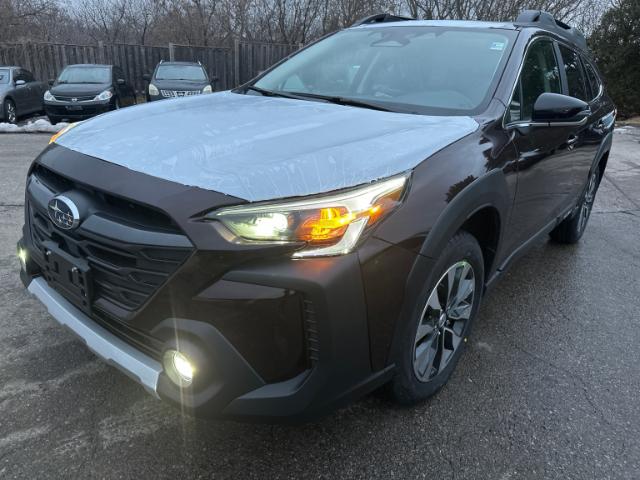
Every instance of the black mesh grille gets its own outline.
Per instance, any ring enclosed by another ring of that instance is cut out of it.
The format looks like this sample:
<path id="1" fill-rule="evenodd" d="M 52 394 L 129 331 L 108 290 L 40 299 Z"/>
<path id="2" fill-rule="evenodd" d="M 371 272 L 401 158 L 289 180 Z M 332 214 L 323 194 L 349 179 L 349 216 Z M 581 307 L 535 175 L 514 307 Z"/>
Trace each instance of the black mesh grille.
<path id="1" fill-rule="evenodd" d="M 99 236 L 80 228 L 74 231 L 63 231 L 54 226 L 43 207 L 30 200 L 29 207 L 31 238 L 36 251 L 43 252 L 45 248 L 44 243 L 50 241 L 72 256 L 86 260 L 91 268 L 92 293 L 92 309 L 101 310 L 113 318 L 126 319 L 144 304 L 148 299 L 188 257 L 193 249 L 185 248 L 141 245 Z M 55 194 L 65 192 L 71 189 L 84 191 L 94 201 L 98 211 L 94 214 L 145 232 L 178 233 L 178 227 L 162 212 L 79 185 L 42 167 L 38 167 L 33 174 Z"/>
<path id="2" fill-rule="evenodd" d="M 318 334 L 317 317 L 314 305 L 310 300 L 306 299 L 303 302 L 303 307 L 304 323 L 306 338 L 308 359 L 312 367 L 315 366 L 319 360 L 319 341 Z"/>

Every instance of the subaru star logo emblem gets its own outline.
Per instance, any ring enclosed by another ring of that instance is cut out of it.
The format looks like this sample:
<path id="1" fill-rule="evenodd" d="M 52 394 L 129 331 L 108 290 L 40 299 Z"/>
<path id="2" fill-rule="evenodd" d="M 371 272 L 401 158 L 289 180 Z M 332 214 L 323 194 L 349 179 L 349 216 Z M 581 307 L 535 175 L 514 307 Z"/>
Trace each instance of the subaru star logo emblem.
<path id="1" fill-rule="evenodd" d="M 80 219 L 79 211 L 75 203 L 65 196 L 59 195 L 50 200 L 48 204 L 48 214 L 53 223 L 58 227 L 65 230 L 70 230 L 75 228 L 78 226 Z"/>

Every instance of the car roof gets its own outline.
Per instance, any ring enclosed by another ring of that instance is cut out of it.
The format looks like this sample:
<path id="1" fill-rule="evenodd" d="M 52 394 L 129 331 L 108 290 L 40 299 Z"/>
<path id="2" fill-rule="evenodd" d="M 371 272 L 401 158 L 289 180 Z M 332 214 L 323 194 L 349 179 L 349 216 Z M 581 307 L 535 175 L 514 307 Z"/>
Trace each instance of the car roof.
<path id="1" fill-rule="evenodd" d="M 477 29 L 530 30 L 539 31 L 556 35 L 584 52 L 588 52 L 586 40 L 583 34 L 578 30 L 562 22 L 558 21 L 548 12 L 537 10 L 524 10 L 514 22 L 496 22 L 465 20 L 419 20 L 379 14 L 368 17 L 354 24 L 351 28 L 382 28 L 395 26 L 408 27 L 422 26 L 429 27 L 472 28 Z"/>
<path id="2" fill-rule="evenodd" d="M 69 65 L 68 65 L 64 68 L 69 67 L 113 67 L 113 65 L 109 64 L 71 64 Z"/>
<path id="3" fill-rule="evenodd" d="M 202 66 L 201 64 L 197 62 L 177 61 L 163 61 L 158 64 L 167 65 L 175 65 L 194 66 Z"/>
<path id="4" fill-rule="evenodd" d="M 396 26 L 419 27 L 443 27 L 466 28 L 492 28 L 514 30 L 518 28 L 511 22 L 497 22 L 483 21 L 461 20 L 403 20 L 399 21 L 389 21 L 377 23 L 367 23 L 355 26 L 350 28 L 380 28 Z"/>

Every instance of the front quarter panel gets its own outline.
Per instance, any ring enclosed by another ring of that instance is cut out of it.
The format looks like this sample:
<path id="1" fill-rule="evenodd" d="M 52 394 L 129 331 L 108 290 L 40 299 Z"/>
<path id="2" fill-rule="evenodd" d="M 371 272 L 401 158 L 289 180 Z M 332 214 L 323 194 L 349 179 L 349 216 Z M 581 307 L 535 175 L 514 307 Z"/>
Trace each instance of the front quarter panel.
<path id="1" fill-rule="evenodd" d="M 379 369 L 392 362 L 397 347 L 398 327 L 413 318 L 431 278 L 431 267 L 449 240 L 474 213 L 487 206 L 498 210 L 501 226 L 506 224 L 515 193 L 517 181 L 516 167 L 517 156 L 508 135 L 502 128 L 498 119 L 483 123 L 481 129 L 446 148 L 426 160 L 415 169 L 408 194 L 403 205 L 374 232 L 375 240 L 381 240 L 388 244 L 388 255 L 394 265 L 401 266 L 405 274 L 403 278 L 391 275 L 363 275 L 367 300 L 373 370 Z M 363 272 L 371 270 L 383 261 L 384 254 L 378 253 L 374 256 L 363 255 Z M 485 273 L 488 279 L 498 263 L 496 258 Z M 402 300 L 390 307 L 389 296 L 399 295 Z M 392 295 L 379 295 L 374 292 L 397 292 Z M 411 255 L 402 255 L 399 248 Z M 498 244 L 496 257 L 500 256 Z M 505 234 L 501 231 L 499 237 Z"/>

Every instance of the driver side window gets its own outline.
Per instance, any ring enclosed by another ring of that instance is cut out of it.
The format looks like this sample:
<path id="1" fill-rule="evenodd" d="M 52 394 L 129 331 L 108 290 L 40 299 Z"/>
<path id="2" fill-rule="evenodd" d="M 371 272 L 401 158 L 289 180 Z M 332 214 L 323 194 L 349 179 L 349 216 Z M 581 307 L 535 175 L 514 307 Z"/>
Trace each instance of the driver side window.
<path id="1" fill-rule="evenodd" d="M 520 78 L 516 86 L 506 117 L 507 123 L 519 121 L 531 121 L 534 104 L 539 95 L 546 92 L 553 93 L 562 93 L 560 75 L 553 42 L 545 40 L 539 40 L 532 44 L 527 53 L 523 66 Z"/>

